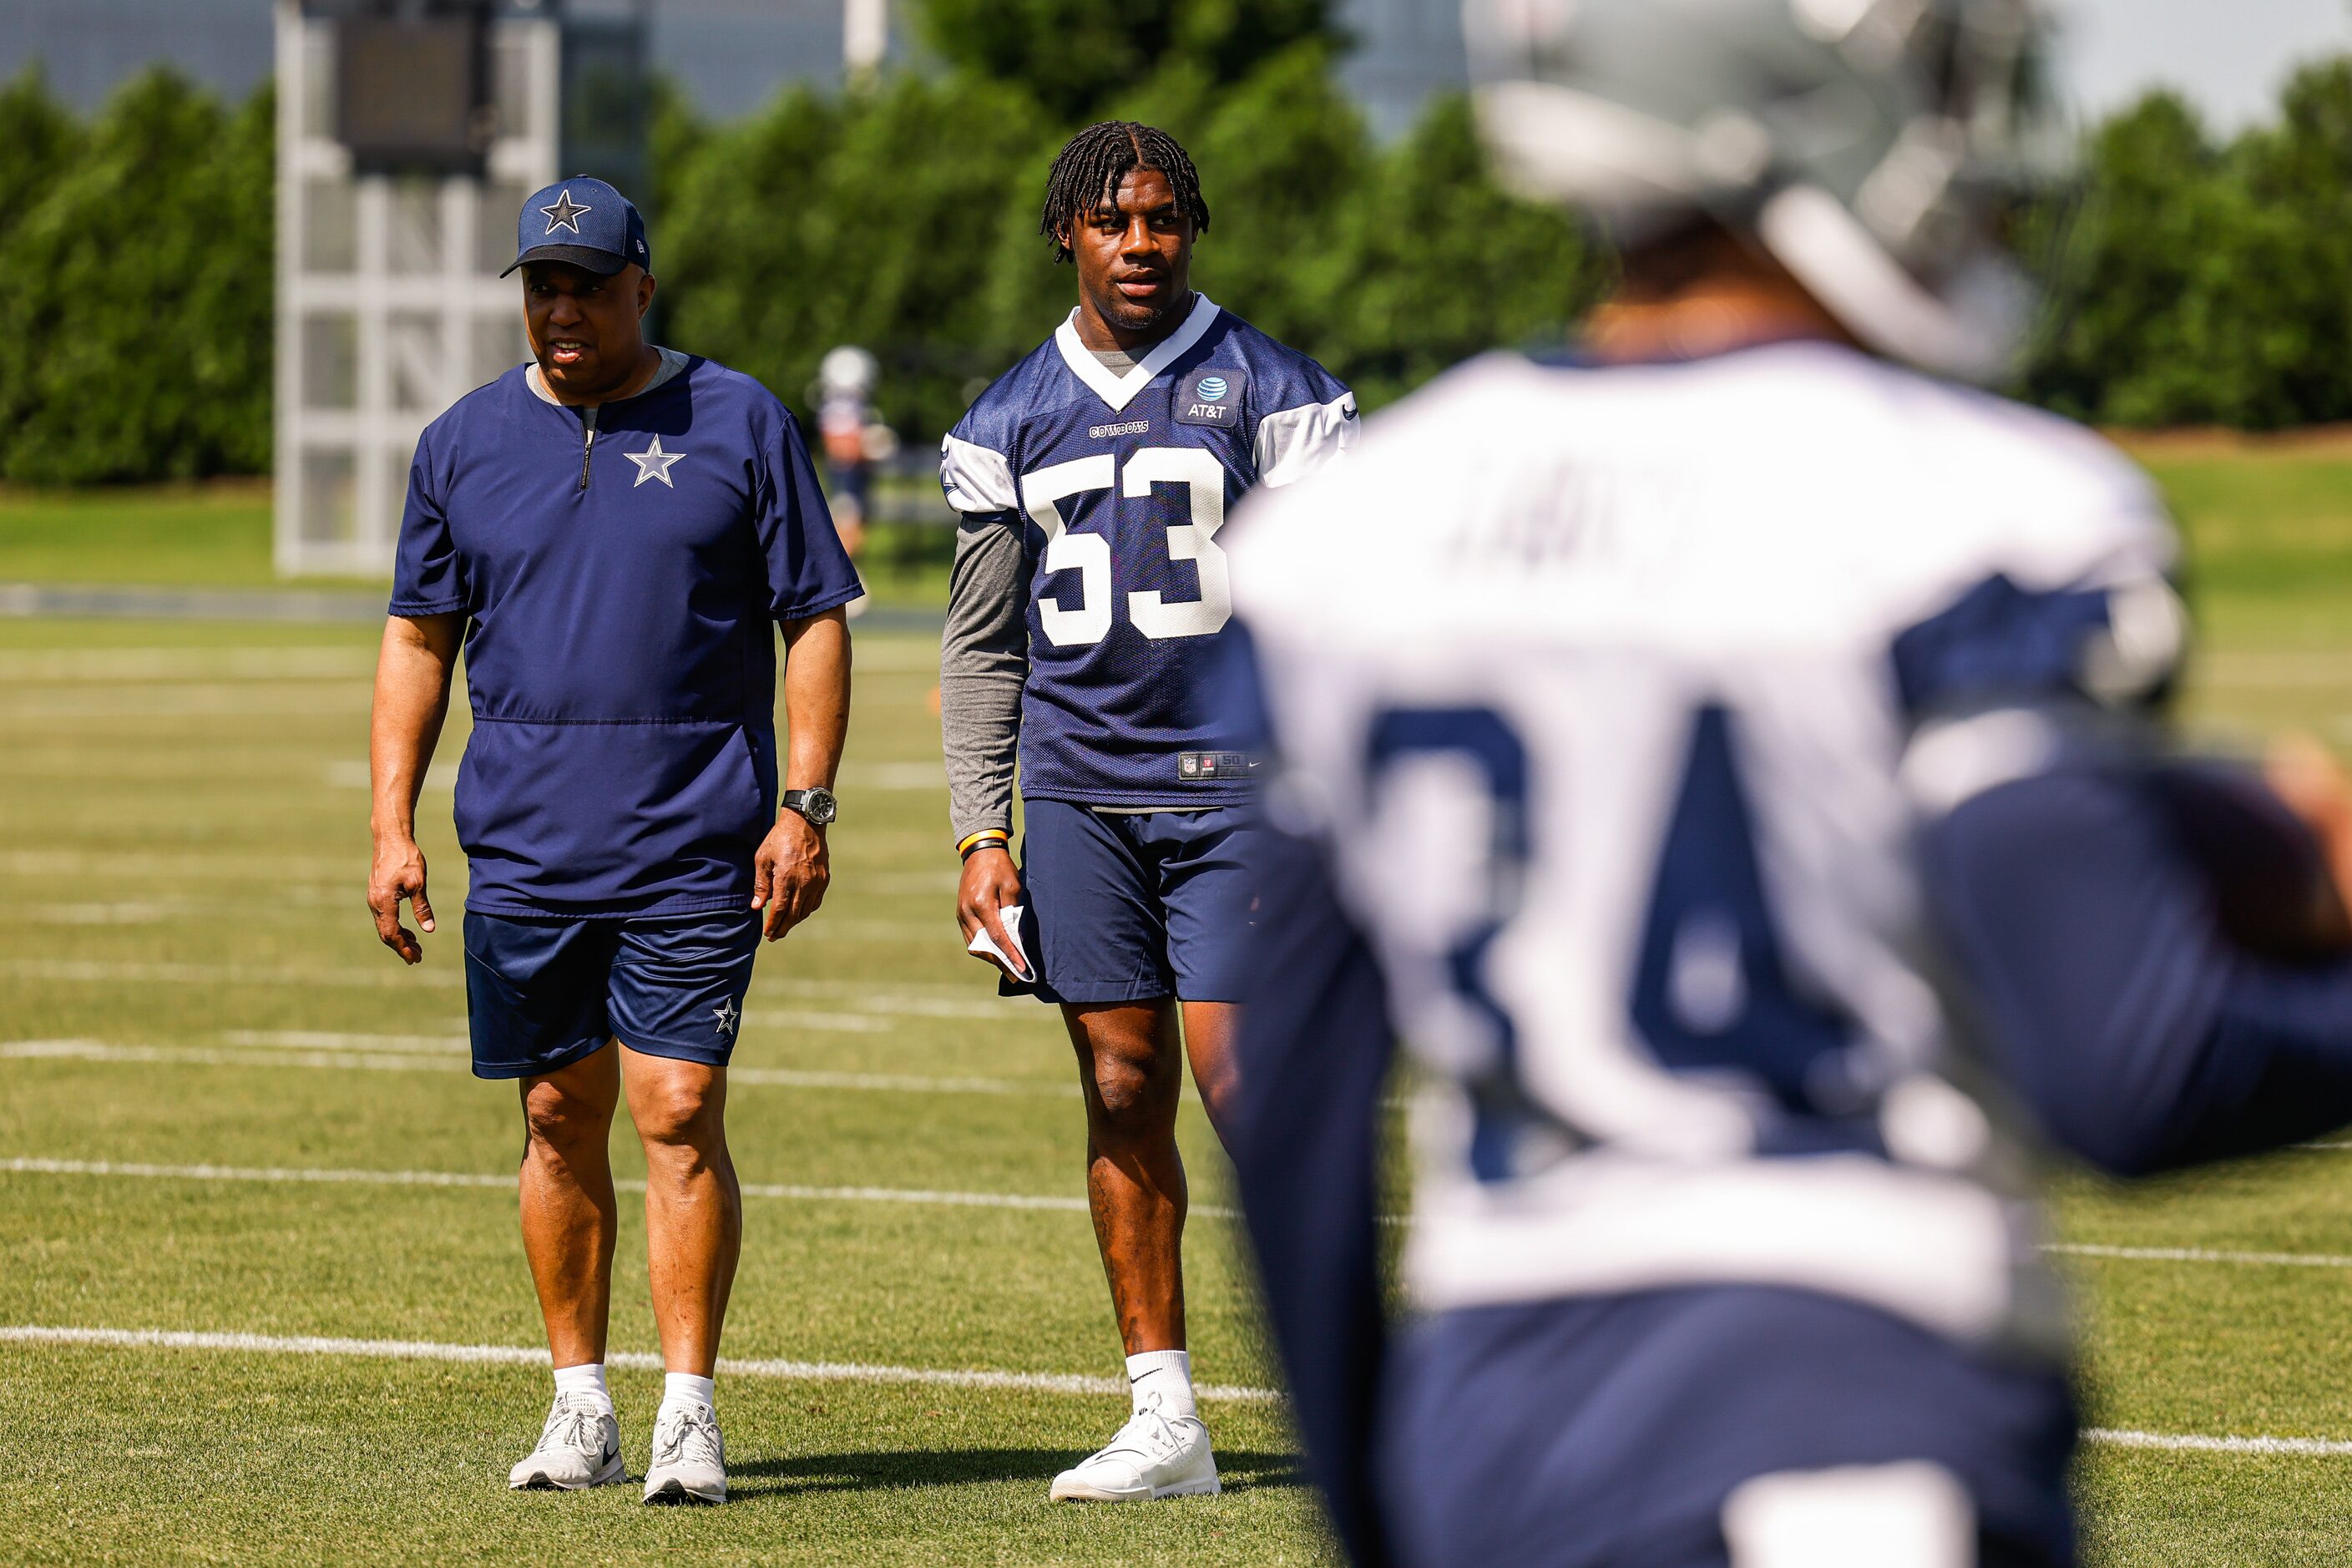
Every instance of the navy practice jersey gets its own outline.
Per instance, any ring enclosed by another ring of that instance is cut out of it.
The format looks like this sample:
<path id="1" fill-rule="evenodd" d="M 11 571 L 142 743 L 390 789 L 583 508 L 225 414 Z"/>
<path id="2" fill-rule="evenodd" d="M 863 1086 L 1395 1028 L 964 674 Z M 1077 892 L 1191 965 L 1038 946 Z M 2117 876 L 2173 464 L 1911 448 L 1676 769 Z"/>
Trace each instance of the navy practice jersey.
<path id="1" fill-rule="evenodd" d="M 1069 322 L 988 389 L 943 442 L 942 481 L 950 504 L 965 516 L 999 516 L 1023 528 L 1028 563 L 1029 669 L 1023 701 L 1019 766 L 1024 795 L 1087 805 L 1159 807 L 1212 806 L 1248 794 L 1210 711 L 1214 636 L 1228 621 L 1234 598 L 1219 533 L 1229 507 L 1255 486 L 1282 487 L 1316 472 L 1352 441 L 1357 424 L 1354 396 L 1318 364 L 1199 297 L 1184 325 L 1121 377 L 1093 357 Z"/>
<path id="2" fill-rule="evenodd" d="M 2171 531 L 2146 479 L 2097 438 L 2051 418 L 1940 385 L 1833 346 L 1788 344 L 1685 365 L 1577 371 L 1498 355 L 1454 372 L 1376 426 L 1345 468 L 1306 491 L 1251 503 L 1234 569 L 1286 779 L 1274 805 L 1322 819 L 1339 894 L 1378 956 L 1393 1016 L 1435 1082 L 1405 1274 L 1431 1310 L 1705 1284 L 1774 1285 L 1843 1295 L 1963 1341 L 2023 1333 L 2055 1343 L 2015 1127 L 1988 1078 L 1922 883 L 1921 831 L 1963 799 L 2053 763 L 2066 705 L 2131 704 L 2167 680 L 2182 647 Z"/>
<path id="3" fill-rule="evenodd" d="M 777 788 L 774 625 L 839 606 L 859 594 L 792 416 L 759 384 L 705 359 L 689 359 L 680 373 L 640 395 L 584 413 L 545 399 L 521 366 L 461 400 L 426 429 L 415 450 L 390 610 L 394 616 L 467 615 L 464 663 L 475 724 L 457 782 L 457 826 L 472 868 L 467 908 L 485 913 L 562 916 L 680 914 L 748 908 L 753 853 L 772 821 Z"/>

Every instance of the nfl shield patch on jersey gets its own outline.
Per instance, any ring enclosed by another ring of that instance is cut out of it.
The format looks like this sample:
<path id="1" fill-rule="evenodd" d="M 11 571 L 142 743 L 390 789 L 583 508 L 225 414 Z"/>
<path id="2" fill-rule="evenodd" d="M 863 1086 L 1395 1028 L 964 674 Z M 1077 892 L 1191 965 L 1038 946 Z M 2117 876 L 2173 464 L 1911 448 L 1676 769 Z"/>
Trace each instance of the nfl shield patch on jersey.
<path id="1" fill-rule="evenodd" d="M 1199 369 L 1179 379 L 1172 402 L 1173 416 L 1178 423 L 1232 428 L 1240 426 L 1249 373 L 1237 368 L 1211 368 Z"/>

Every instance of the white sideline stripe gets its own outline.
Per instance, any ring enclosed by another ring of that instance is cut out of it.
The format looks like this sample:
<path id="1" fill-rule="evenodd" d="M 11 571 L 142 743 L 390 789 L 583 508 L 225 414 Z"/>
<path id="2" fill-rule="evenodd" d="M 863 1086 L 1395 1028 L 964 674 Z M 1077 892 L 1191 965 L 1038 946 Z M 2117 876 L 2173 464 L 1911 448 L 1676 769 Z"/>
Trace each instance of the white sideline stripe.
<path id="1" fill-rule="evenodd" d="M 287 1168 L 79 1161 L 14 1156 L 0 1162 L 0 1173 L 199 1181 L 475 1188 L 513 1191 L 517 1177 L 512 1174 L 331 1168 Z M 1056 1212 L 1088 1212 L 1088 1202 L 1081 1197 L 854 1186 L 822 1186 L 790 1184 L 745 1184 L 740 1189 L 744 1196 L 804 1202 L 857 1202 Z M 1192 1214 L 1205 1217 L 1235 1218 L 1238 1211 L 1217 1205 L 1193 1205 Z M 615 1181 L 616 1191 L 643 1192 L 646 1184 L 640 1179 Z"/>
<path id="2" fill-rule="evenodd" d="M 232 1167 L 209 1164 L 160 1164 L 16 1157 L 0 1161 L 0 1173 L 199 1180 L 511 1188 L 511 1175 L 326 1168 Z M 806 1201 L 857 1201 L 1085 1212 L 1087 1200 L 1075 1197 L 873 1187 L 827 1187 L 796 1184 L 745 1184 L 744 1195 Z M 2352 1268 L 2352 1256 L 2051 1243 L 2042 1248 L 2050 1253 L 2128 1260 L 2341 1268 Z M 1238 1211 L 1225 1205 L 1193 1205 L 1192 1214 L 1222 1219 L 1239 1218 Z M 622 1190 L 643 1191 L 643 1182 L 616 1183 Z"/>
<path id="3" fill-rule="evenodd" d="M 550 1356 L 543 1348 L 409 1341 L 30 1325 L 0 1325 L 0 1342 L 333 1356 L 466 1363 L 546 1366 Z M 825 1381 L 1113 1395 L 1129 1392 L 1125 1379 L 1076 1374 L 915 1368 L 863 1363 L 721 1358 L 718 1370 L 725 1375 L 787 1381 Z M 2109 1447 L 2275 1456 L 2352 1456 L 2352 1442 L 2304 1437 L 2223 1436 L 2093 1428 L 2082 1433 L 2085 1443 Z M 1279 1390 L 1243 1385 L 1202 1384 L 1196 1391 L 1198 1397 L 1223 1402 L 1268 1403 L 1282 1399 Z M 608 1354 L 607 1364 L 635 1370 L 658 1370 L 663 1363 L 657 1353 L 618 1352 Z"/>
<path id="4" fill-rule="evenodd" d="M 2131 1247 L 2089 1244 L 2044 1244 L 2044 1250 L 2057 1254 L 2127 1260 L 2336 1268 L 2352 1268 L 2352 1256 L 2220 1250 L 2200 1248 Z"/>
<path id="5" fill-rule="evenodd" d="M 0 1342 L 317 1355 L 455 1363 L 547 1366 L 550 1354 L 538 1347 L 444 1343 L 432 1342 L 28 1325 L 0 1326 Z M 761 1379 L 933 1385 L 973 1389 L 1013 1389 L 1078 1394 L 1128 1394 L 1127 1379 L 1076 1374 L 916 1368 L 864 1363 L 724 1358 L 718 1363 L 720 1374 Z M 1270 1402 L 1282 1397 L 1277 1390 L 1207 1384 L 1195 1390 L 1199 1397 L 1229 1402 Z M 607 1355 L 607 1365 L 659 1371 L 662 1358 L 656 1353 L 618 1352 Z"/>
<path id="6" fill-rule="evenodd" d="M 2166 1434 L 2124 1429 L 2087 1429 L 2081 1435 L 2085 1443 L 2119 1447 L 2284 1456 L 2352 1456 L 2352 1441 L 2300 1437 L 2256 1436 L 2221 1436 L 2184 1434 Z"/>
<path id="7" fill-rule="evenodd" d="M 353 1051 L 313 1050 L 288 1047 L 228 1049 L 115 1044 L 86 1039 L 0 1041 L 0 1059 L 47 1059 L 93 1062 L 396 1071 L 471 1071 L 468 1058 L 438 1047 L 431 1053 L 374 1048 Z M 972 1077 L 942 1077 L 733 1067 L 728 1074 L 730 1085 L 871 1091 L 1077 1098 L 1081 1091 L 1076 1084 Z"/>

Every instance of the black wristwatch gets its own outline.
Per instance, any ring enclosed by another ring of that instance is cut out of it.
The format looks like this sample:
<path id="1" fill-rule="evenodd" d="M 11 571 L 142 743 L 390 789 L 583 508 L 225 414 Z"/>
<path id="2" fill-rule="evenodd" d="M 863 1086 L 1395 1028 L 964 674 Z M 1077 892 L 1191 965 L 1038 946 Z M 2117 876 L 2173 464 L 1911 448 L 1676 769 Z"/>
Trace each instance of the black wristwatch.
<path id="1" fill-rule="evenodd" d="M 782 796 L 782 808 L 791 810 L 802 816 L 812 825 L 821 828 L 830 825 L 837 818 L 838 809 L 836 797 L 832 791 L 822 786 L 808 789 L 785 791 Z"/>

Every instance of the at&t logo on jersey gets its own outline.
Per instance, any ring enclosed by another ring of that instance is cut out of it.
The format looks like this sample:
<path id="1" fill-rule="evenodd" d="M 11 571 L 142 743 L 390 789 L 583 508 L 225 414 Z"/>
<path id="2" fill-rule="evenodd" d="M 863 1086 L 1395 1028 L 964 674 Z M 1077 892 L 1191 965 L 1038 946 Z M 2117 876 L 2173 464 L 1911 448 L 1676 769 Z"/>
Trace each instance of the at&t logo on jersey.
<path id="1" fill-rule="evenodd" d="M 1178 423 L 1231 428 L 1240 426 L 1248 373 L 1238 369 L 1218 368 L 1197 371 L 1179 381 L 1173 405 L 1174 416 Z"/>

